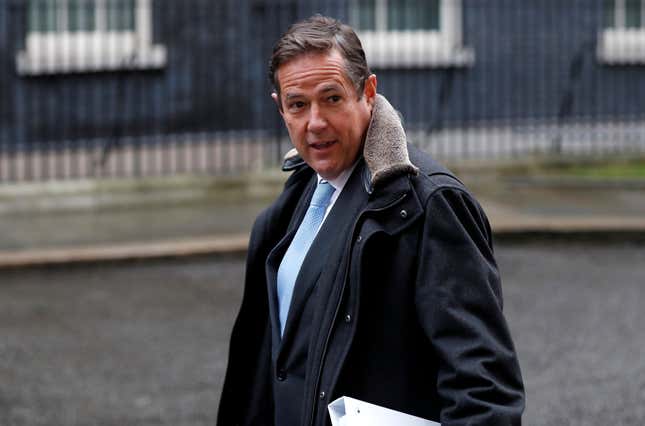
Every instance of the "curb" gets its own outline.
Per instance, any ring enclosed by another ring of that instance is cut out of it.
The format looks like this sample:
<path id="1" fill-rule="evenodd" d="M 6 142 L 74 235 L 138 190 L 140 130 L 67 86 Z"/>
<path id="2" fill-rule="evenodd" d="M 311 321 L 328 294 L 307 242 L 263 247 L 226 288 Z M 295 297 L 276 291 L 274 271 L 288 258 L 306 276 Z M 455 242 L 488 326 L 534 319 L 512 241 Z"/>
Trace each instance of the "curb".
<path id="1" fill-rule="evenodd" d="M 611 179 L 584 177 L 554 176 L 547 176 L 533 177 L 530 176 L 526 177 L 510 177 L 505 179 L 510 188 L 523 188 L 527 187 L 538 188 L 546 188 L 562 190 L 614 190 L 618 189 L 623 190 L 634 190 L 636 191 L 645 190 L 645 179 L 637 178 L 631 178 Z"/>
<path id="2" fill-rule="evenodd" d="M 0 185 L 0 215 L 25 214 L 34 212 L 49 213 L 84 211 L 103 209 L 129 208 L 143 206 L 148 207 L 201 202 L 210 199 L 226 202 L 241 200 L 271 200 L 279 194 L 284 183 L 285 176 L 267 173 L 235 176 L 202 177 L 192 176 L 145 178 L 138 180 L 130 179 L 62 181 L 35 183 L 24 183 L 9 185 Z"/>
<path id="3" fill-rule="evenodd" d="M 162 241 L 143 243 L 128 243 L 112 245 L 107 245 L 16 251 L 0 251 L 0 269 L 25 268 L 40 266 L 47 266 L 117 262 L 125 262 L 204 255 L 245 255 L 248 247 L 249 237 L 246 233 L 237 235 L 223 236 L 208 238 L 199 238 L 183 240 Z"/>
<path id="4" fill-rule="evenodd" d="M 575 229 L 539 228 L 522 228 L 494 231 L 494 241 L 505 243 L 525 243 L 540 242 L 571 243 L 579 242 L 592 243 L 645 243 L 645 229 L 641 228 L 633 228 L 625 227 L 621 228 L 613 227 L 604 227 L 602 228 Z"/>
<path id="5" fill-rule="evenodd" d="M 531 217 L 529 216 L 510 221 L 497 222 L 492 225 L 495 241 L 512 242 L 529 242 L 533 240 L 540 241 L 573 241 L 641 242 L 645 241 L 645 219 L 631 216 L 612 216 L 585 218 L 560 217 L 548 219 Z"/>
<path id="6" fill-rule="evenodd" d="M 145 260 L 152 260 L 198 256 L 246 256 L 249 240 L 249 234 L 237 234 L 224 236 L 139 243 L 133 243 L 17 251 L 0 251 L 0 270 L 23 268 L 106 263 L 122 263 Z M 547 241 L 552 242 L 623 242 L 640 243 L 645 242 L 645 224 L 638 226 L 620 226 L 616 223 L 593 226 L 578 226 L 547 224 L 526 226 L 500 226 L 493 230 L 495 242 L 524 243 Z"/>

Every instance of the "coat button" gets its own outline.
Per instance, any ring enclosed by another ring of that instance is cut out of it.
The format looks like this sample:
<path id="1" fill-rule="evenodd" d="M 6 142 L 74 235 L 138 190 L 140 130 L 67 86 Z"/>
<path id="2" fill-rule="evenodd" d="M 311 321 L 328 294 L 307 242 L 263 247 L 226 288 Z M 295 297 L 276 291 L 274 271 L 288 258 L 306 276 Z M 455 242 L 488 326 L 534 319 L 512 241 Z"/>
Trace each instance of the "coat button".
<path id="1" fill-rule="evenodd" d="M 278 381 L 282 381 L 286 380 L 286 372 L 283 370 L 279 370 L 277 373 L 277 379 Z"/>
<path id="2" fill-rule="evenodd" d="M 323 400 L 324 399 L 326 394 L 325 393 L 323 390 L 321 393 L 320 391 L 319 398 L 319 399 Z"/>
<path id="3" fill-rule="evenodd" d="M 408 214 L 406 210 L 402 210 L 400 211 L 400 215 L 402 218 L 406 218 Z"/>
<path id="4" fill-rule="evenodd" d="M 359 235 L 356 240 L 357 243 L 360 243 L 362 241 L 362 237 L 363 236 Z"/>
<path id="5" fill-rule="evenodd" d="M 347 323 L 351 322 L 351 316 L 352 315 L 348 314 L 345 316 L 345 320 Z"/>

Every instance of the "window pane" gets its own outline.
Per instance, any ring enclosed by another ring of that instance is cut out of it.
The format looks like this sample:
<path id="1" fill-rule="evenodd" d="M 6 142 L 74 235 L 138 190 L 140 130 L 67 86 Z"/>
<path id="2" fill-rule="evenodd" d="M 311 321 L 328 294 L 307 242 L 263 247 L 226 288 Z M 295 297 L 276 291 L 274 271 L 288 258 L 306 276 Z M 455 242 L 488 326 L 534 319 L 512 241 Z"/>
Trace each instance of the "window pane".
<path id="1" fill-rule="evenodd" d="M 52 32 L 58 30 L 57 19 L 57 13 L 58 1 L 52 0 L 30 0 L 28 4 L 29 8 L 28 23 L 28 30 L 31 32 Z"/>
<path id="2" fill-rule="evenodd" d="M 439 30 L 440 14 L 440 0 L 387 0 L 388 30 Z"/>
<path id="3" fill-rule="evenodd" d="M 135 0 L 107 0 L 107 29 L 114 31 L 133 31 L 135 28 Z"/>
<path id="4" fill-rule="evenodd" d="M 75 32 L 76 31 L 91 31 L 95 30 L 95 11 L 96 6 L 94 0 L 68 0 L 68 21 L 69 31 Z"/>
<path id="5" fill-rule="evenodd" d="M 639 28 L 641 25 L 641 0 L 625 0 L 626 10 L 626 28 Z"/>
<path id="6" fill-rule="evenodd" d="M 352 3 L 354 7 L 352 11 L 352 20 L 355 27 L 360 30 L 376 30 L 376 0 L 356 0 Z"/>
<path id="7" fill-rule="evenodd" d="M 405 23 L 405 8 L 407 1 L 401 0 L 391 0 L 387 2 L 387 18 L 388 24 L 387 26 L 388 30 L 404 30 L 408 29 Z"/>
<path id="8" fill-rule="evenodd" d="M 603 4 L 604 12 L 603 11 L 604 18 L 604 28 L 611 28 L 616 27 L 615 18 L 615 0 L 604 0 Z"/>

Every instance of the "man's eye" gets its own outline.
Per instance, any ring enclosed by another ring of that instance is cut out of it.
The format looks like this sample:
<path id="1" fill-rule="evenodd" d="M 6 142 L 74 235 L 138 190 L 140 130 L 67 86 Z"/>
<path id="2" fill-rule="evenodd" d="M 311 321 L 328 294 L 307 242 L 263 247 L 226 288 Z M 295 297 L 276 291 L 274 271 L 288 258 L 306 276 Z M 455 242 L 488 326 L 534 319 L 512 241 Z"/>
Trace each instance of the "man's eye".
<path id="1" fill-rule="evenodd" d="M 330 102 L 335 103 L 339 102 L 341 100 L 341 96 L 337 95 L 333 95 L 328 98 L 328 99 Z"/>
<path id="2" fill-rule="evenodd" d="M 293 110 L 297 110 L 303 108 L 305 104 L 301 101 L 297 101 L 289 104 L 289 109 Z"/>

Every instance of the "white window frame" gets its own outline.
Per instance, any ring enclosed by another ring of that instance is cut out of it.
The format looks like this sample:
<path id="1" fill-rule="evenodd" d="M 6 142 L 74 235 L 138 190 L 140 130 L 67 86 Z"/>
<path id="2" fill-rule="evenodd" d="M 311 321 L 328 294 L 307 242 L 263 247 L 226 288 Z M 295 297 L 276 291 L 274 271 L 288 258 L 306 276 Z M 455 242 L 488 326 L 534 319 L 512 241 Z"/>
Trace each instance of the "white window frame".
<path id="1" fill-rule="evenodd" d="M 609 28 L 603 28 L 599 35 L 599 39 L 597 45 L 597 57 L 600 62 L 612 65 L 637 64 L 645 64 L 645 0 L 641 0 L 641 28 L 626 28 L 626 13 L 625 0 L 614 0 L 614 25 Z"/>
<path id="2" fill-rule="evenodd" d="M 25 50 L 18 52 L 16 60 L 17 70 L 20 75 L 33 75 L 107 71 L 129 69 L 159 69 L 165 66 L 167 58 L 165 46 L 152 44 L 152 0 L 135 0 L 135 30 L 109 31 L 105 29 L 105 0 L 94 0 L 97 4 L 97 29 L 93 31 L 83 31 L 27 32 L 26 37 Z"/>
<path id="3" fill-rule="evenodd" d="M 451 67 L 473 66 L 475 59 L 474 49 L 463 46 L 462 37 L 462 0 L 440 0 L 440 15 L 439 30 L 424 30 L 392 31 L 386 29 L 387 15 L 387 0 L 376 0 L 376 30 L 371 31 L 357 30 L 367 57 L 368 64 L 372 67 L 379 68 Z M 358 10 L 353 4 L 352 11 Z"/>

